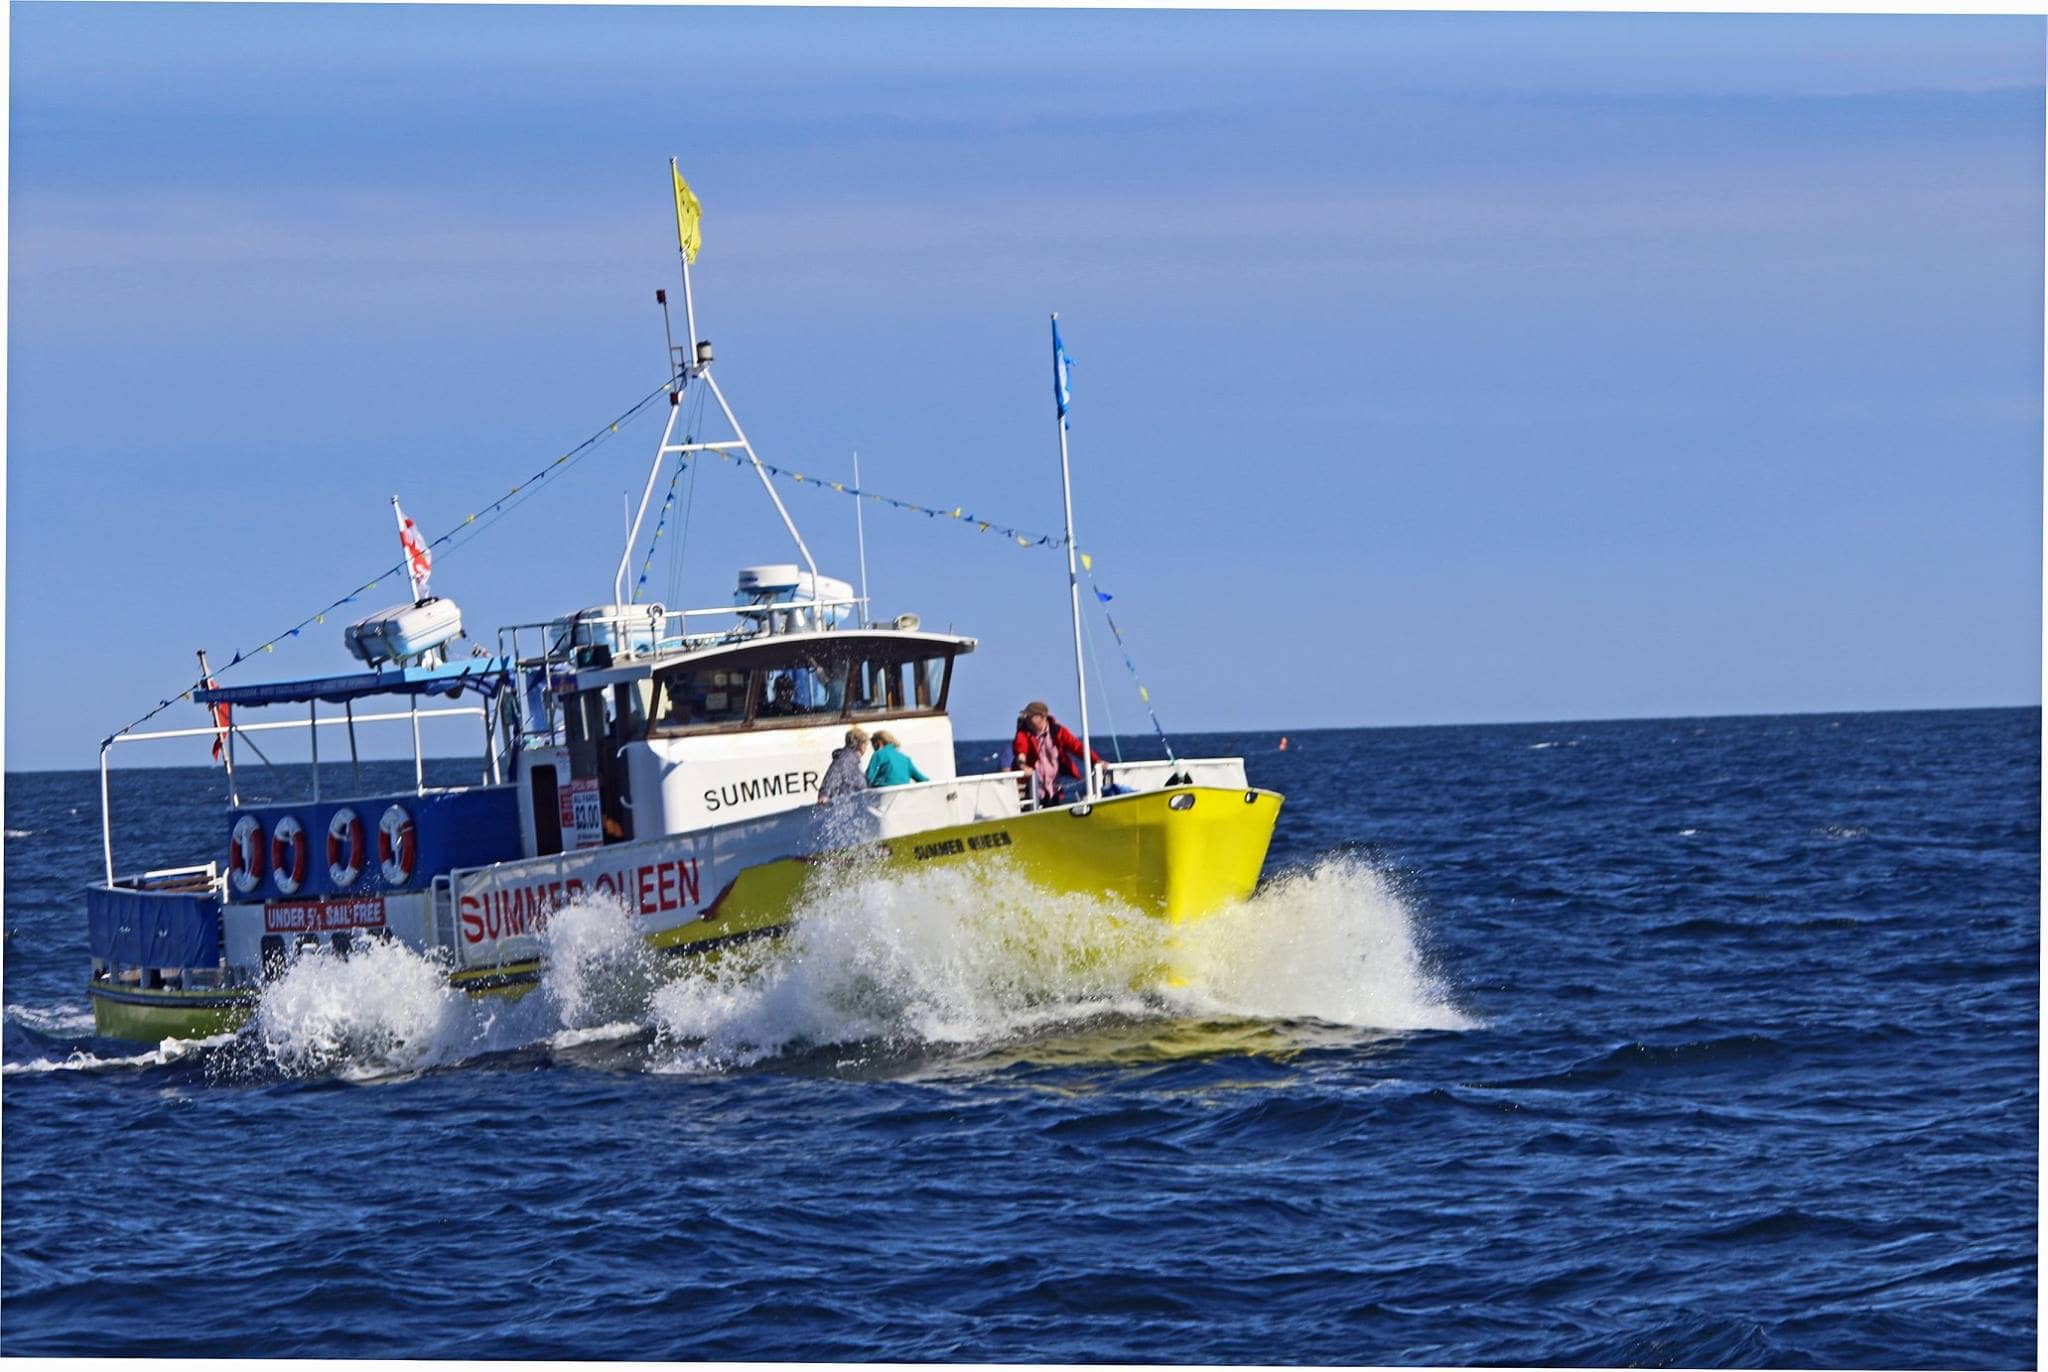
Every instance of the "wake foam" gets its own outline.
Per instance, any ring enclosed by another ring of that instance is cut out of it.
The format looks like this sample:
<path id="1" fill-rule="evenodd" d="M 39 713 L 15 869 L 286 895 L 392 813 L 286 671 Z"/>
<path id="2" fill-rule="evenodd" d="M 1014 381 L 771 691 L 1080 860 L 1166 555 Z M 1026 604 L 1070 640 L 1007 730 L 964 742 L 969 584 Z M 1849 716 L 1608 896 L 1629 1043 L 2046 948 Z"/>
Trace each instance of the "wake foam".
<path id="1" fill-rule="evenodd" d="M 678 959 L 646 948 L 632 914 L 618 904 L 592 897 L 555 912 L 541 939 L 545 958 L 541 983 L 523 998 L 471 997 L 448 986 L 446 964 L 395 943 L 368 942 L 346 956 L 312 948 L 265 991 L 254 1019 L 219 1056 L 224 1069 L 376 1081 L 520 1050 L 667 1072 L 718 1071 L 821 1048 L 853 1045 L 958 1059 L 1071 1033 L 1109 1036 L 1126 1049 L 1147 1036 L 1166 1042 L 1188 1024 L 1318 1025 L 1355 1033 L 1461 1029 L 1471 1025 L 1417 946 L 1412 916 L 1387 878 L 1358 859 L 1339 857 L 1269 883 L 1250 901 L 1177 929 L 1102 896 L 1048 894 L 1003 865 L 890 873 L 863 866 L 823 872 L 784 938 L 732 945 L 712 955 Z M 74 1070 L 69 1063 L 36 1063 L 8 1070 Z M 120 1066 L 169 1060 L 164 1051 Z"/>
<path id="2" fill-rule="evenodd" d="M 325 947 L 310 949 L 264 991 L 256 1016 L 247 1032 L 266 1066 L 290 1076 L 334 1074 L 353 1079 L 371 1079 L 452 1065 L 481 1055 L 538 1046 L 568 1047 L 640 1033 L 647 1020 L 649 1002 L 657 984 L 655 955 L 646 948 L 623 906 L 594 897 L 556 911 L 541 937 L 544 967 L 540 985 L 524 997 L 471 996 L 447 984 L 447 963 L 395 943 L 372 941 L 342 956 Z"/>
<path id="3" fill-rule="evenodd" d="M 1271 881 L 1247 903 L 1179 930 L 1180 964 L 1188 976 L 1174 998 L 1195 1012 L 1257 1019 L 1312 1020 L 1353 1028 L 1391 1030 L 1461 1030 L 1476 1024 L 1455 1007 L 1449 985 L 1429 967 L 1417 944 L 1411 915 L 1386 875 L 1356 860 L 1327 859 L 1315 867 Z"/>
<path id="4" fill-rule="evenodd" d="M 807 900 L 783 946 L 739 949 L 702 973 L 669 981 L 652 998 L 657 1042 L 679 1049 L 667 1066 L 686 1071 L 725 1068 L 819 1045 L 876 1042 L 885 1045 L 994 1045 L 1054 1028 L 1113 1018 L 1170 1021 L 1192 1017 L 1323 1022 L 1350 1028 L 1395 1031 L 1470 1027 L 1417 949 L 1408 912 L 1383 875 L 1355 861 L 1334 859 L 1269 885 L 1250 901 L 1177 930 L 1105 897 L 1047 895 L 1014 871 L 990 867 L 899 873 L 851 872 Z"/>
<path id="5" fill-rule="evenodd" d="M 447 1061 L 466 1039 L 473 1020 L 466 996 L 447 985 L 442 964 L 398 943 L 373 941 L 355 947 L 346 958 L 323 946 L 307 950 L 265 989 L 248 1034 L 272 1066 L 288 1075 L 371 1074 L 419 1069 Z"/>
<path id="6" fill-rule="evenodd" d="M 740 1065 L 801 1047 L 869 1041 L 893 1044 L 976 1044 L 1107 1013 L 1142 1013 L 1146 1002 L 1130 988 L 1157 959 L 1154 923 L 1110 901 L 1088 896 L 1051 896 L 1004 868 L 948 869 L 885 875 L 856 868 L 838 874 L 805 900 L 781 946 L 759 943 L 728 951 L 706 970 L 674 979 L 658 990 L 652 1005 L 658 1041 L 690 1045 L 672 1064 L 686 1071 Z"/>

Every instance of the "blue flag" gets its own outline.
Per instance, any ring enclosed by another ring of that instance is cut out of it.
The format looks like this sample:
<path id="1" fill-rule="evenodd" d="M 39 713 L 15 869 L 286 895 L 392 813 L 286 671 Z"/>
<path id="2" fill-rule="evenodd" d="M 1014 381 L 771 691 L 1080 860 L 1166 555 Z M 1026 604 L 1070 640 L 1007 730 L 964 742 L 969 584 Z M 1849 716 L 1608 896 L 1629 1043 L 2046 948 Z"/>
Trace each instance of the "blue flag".
<path id="1" fill-rule="evenodd" d="M 1064 421 L 1067 416 L 1070 404 L 1070 392 L 1069 371 L 1072 362 L 1060 338 L 1056 314 L 1052 320 L 1052 336 L 1053 342 L 1055 394 L 1059 418 Z"/>

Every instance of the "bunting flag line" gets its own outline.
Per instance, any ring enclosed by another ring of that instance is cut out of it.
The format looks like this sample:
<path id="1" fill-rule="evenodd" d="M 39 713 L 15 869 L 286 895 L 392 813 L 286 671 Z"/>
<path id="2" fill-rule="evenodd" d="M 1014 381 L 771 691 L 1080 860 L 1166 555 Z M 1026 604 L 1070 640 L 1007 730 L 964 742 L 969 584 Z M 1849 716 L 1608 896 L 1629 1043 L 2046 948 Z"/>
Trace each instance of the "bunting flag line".
<path id="1" fill-rule="evenodd" d="M 425 545 L 428 550 L 460 546 L 456 536 L 467 531 L 470 538 L 482 533 L 498 517 L 528 497 L 539 484 L 560 474 L 658 399 L 668 395 L 678 383 L 672 376 L 592 435 L 554 459 L 492 503 L 479 509 Z M 223 671 L 229 670 L 259 652 L 274 653 L 276 643 L 315 623 L 325 623 L 323 617 L 375 589 L 381 580 L 405 573 L 408 563 L 404 559 L 259 645 L 236 652 Z M 177 701 L 210 683 L 200 680 L 124 725 L 102 743 L 126 733 L 151 719 Z"/>
<path id="2" fill-rule="evenodd" d="M 656 527 L 648 545 L 647 554 L 631 595 L 631 602 L 639 604 L 650 574 L 655 551 L 655 544 L 662 537 L 667 520 L 675 501 L 676 487 L 687 465 L 687 460 L 679 455 L 676 468 L 663 502 Z M 685 443 L 691 441 L 686 434 Z"/>
<path id="3" fill-rule="evenodd" d="M 949 508 L 930 506 L 837 482 L 806 475 L 766 462 L 760 462 L 761 469 L 771 475 L 810 488 L 868 500 L 932 518 L 943 518 L 973 525 L 978 532 L 1000 534 L 1025 547 L 1064 548 L 1066 539 L 1061 535 L 1041 534 L 983 519 L 958 505 Z M 736 467 L 751 465 L 756 459 L 731 454 L 721 449 L 711 449 L 707 454 Z"/>
<path id="4" fill-rule="evenodd" d="M 1152 704 L 1150 694 L 1140 678 L 1131 656 L 1129 648 L 1108 606 L 1114 596 L 1101 590 L 1092 574 L 1092 558 L 1082 553 L 1080 558 L 1087 567 L 1091 588 L 1102 608 L 1102 612 L 1116 642 L 1130 677 L 1169 761 L 1177 764 L 1177 757 Z"/>
<path id="5" fill-rule="evenodd" d="M 1066 537 L 1034 533 L 985 520 L 957 505 L 946 510 L 832 481 L 824 481 L 764 462 L 759 465 L 766 473 L 800 484 L 831 491 L 857 499 L 866 499 L 933 518 L 943 517 L 973 525 L 978 532 L 1003 534 L 1022 548 L 1064 548 Z M 1100 589 L 1093 575 L 1094 560 L 1090 553 L 1076 548 L 1077 559 L 1088 575 L 1092 590 L 1115 639 L 1134 686 L 1169 760 L 1178 761 L 1130 654 L 1129 647 L 1108 608 L 1115 596 Z M 724 462 L 738 467 L 749 459 L 732 455 L 721 449 L 706 450 Z"/>
<path id="6" fill-rule="evenodd" d="M 674 391 L 677 381 L 672 377 L 584 440 L 432 540 L 423 542 L 413 522 L 400 514 L 404 557 L 393 565 L 264 642 L 236 652 L 223 671 L 236 667 L 258 652 L 274 653 L 278 642 L 299 635 L 304 628 L 326 622 L 326 616 L 376 589 L 382 580 L 410 572 L 424 579 L 435 549 L 453 550 L 486 531 L 496 520 L 532 496 L 540 485 L 559 475 L 656 400 Z M 881 504 L 934 519 L 946 518 L 983 534 L 996 533 L 1024 548 L 1064 548 L 1065 536 L 1038 533 L 982 518 L 961 506 L 931 506 L 762 462 L 761 470 L 792 483 Z M 1129 647 L 1108 607 L 1114 597 L 1096 584 L 1092 554 L 1076 549 L 1077 560 L 1084 569 L 1135 688 L 1169 760 L 1178 761 L 1131 656 Z M 677 484 L 690 464 L 682 457 L 672 478 L 631 597 L 639 603 L 651 573 L 653 554 L 676 503 Z M 219 683 L 209 676 L 121 727 L 108 741 L 139 726 L 200 687 L 215 688 Z M 701 450 L 734 467 L 749 460 L 720 449 Z M 224 706 L 214 716 L 224 728 Z"/>

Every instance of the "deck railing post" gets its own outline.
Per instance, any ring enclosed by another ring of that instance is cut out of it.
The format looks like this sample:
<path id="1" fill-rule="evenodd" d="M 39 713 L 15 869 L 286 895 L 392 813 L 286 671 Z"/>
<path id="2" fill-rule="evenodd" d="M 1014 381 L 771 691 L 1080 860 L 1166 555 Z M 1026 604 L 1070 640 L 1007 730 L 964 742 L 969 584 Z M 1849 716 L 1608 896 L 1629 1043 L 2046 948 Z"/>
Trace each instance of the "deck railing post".
<path id="1" fill-rule="evenodd" d="M 352 702 L 345 700 L 344 706 L 354 786 L 359 795 L 363 791 L 360 774 L 360 766 L 352 710 Z"/>
<path id="2" fill-rule="evenodd" d="M 103 741 L 100 752 L 100 785 L 102 810 L 103 846 L 106 882 L 110 887 L 114 881 L 114 869 L 111 842 L 110 796 L 108 768 L 110 750 L 114 740 L 110 738 Z"/>

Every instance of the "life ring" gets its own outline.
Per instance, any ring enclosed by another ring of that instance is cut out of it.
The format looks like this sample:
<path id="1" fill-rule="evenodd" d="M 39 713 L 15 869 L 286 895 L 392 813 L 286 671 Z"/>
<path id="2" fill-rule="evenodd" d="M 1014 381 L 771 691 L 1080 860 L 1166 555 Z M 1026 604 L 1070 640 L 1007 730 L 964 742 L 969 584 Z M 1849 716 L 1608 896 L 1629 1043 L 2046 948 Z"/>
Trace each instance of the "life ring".
<path id="1" fill-rule="evenodd" d="M 273 832 L 271 846 L 272 878 L 278 890 L 285 895 L 297 894 L 305 879 L 308 863 L 308 844 L 303 825 L 295 816 L 287 815 L 279 819 Z"/>
<path id="2" fill-rule="evenodd" d="M 326 851 L 328 874 L 333 885 L 340 890 L 353 886 L 363 871 L 367 856 L 367 835 L 362 821 L 352 808 L 342 807 L 331 816 L 327 832 Z"/>
<path id="3" fill-rule="evenodd" d="M 259 884 L 264 874 L 266 853 L 265 837 L 261 823 L 255 815 L 244 814 L 237 821 L 232 832 L 229 862 L 229 875 L 236 890 L 244 895 L 252 892 Z"/>
<path id="4" fill-rule="evenodd" d="M 403 886 L 410 881 L 416 868 L 418 856 L 416 832 L 413 820 L 403 806 L 393 803 L 383 813 L 378 828 L 378 853 L 382 875 L 388 886 Z"/>

